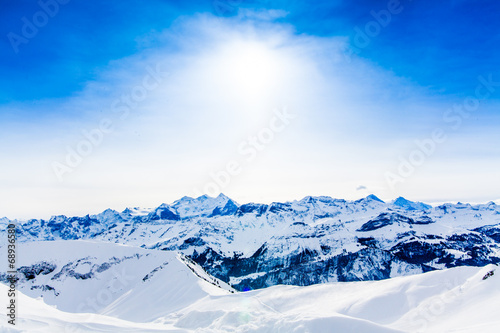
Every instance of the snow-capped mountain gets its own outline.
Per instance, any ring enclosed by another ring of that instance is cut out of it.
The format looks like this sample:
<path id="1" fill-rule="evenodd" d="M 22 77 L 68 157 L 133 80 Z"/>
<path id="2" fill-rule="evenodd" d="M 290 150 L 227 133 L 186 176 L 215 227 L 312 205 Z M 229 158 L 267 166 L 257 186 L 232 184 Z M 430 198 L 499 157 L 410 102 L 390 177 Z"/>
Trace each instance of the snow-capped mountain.
<path id="1" fill-rule="evenodd" d="M 205 196 L 197 198 L 185 197 L 170 204 L 163 204 L 153 209 L 130 208 L 120 213 L 109 209 L 100 214 L 81 217 L 54 216 L 49 220 L 16 221 L 19 241 L 26 242 L 44 240 L 71 240 L 80 239 L 125 244 L 144 248 L 179 252 L 189 257 L 212 275 L 240 290 L 256 289 L 281 284 L 308 285 L 325 282 L 344 281 L 376 280 L 458 266 L 479 266 L 500 262 L 500 206 L 494 203 L 474 205 L 458 203 L 433 206 L 400 198 L 387 204 L 373 195 L 354 201 L 349 201 L 327 197 L 308 197 L 297 201 L 267 204 L 239 204 L 223 195 L 213 198 Z"/>

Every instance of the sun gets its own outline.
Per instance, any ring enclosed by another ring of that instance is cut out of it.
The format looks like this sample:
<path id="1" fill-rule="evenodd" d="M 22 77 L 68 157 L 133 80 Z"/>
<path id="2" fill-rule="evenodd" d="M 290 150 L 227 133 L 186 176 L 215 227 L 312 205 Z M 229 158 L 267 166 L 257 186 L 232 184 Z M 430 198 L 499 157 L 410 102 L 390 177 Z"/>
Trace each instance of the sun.
<path id="1" fill-rule="evenodd" d="M 244 44 L 240 43 L 240 45 L 235 45 L 233 50 L 228 53 L 228 65 L 227 67 L 229 78 L 235 85 L 251 94 L 260 92 L 269 88 L 278 78 L 276 75 L 279 67 L 276 56 L 272 51 L 261 44 L 253 43 L 248 43 Z"/>
<path id="2" fill-rule="evenodd" d="M 199 91 L 200 98 L 192 103 L 202 103 L 206 109 L 226 120 L 235 117 L 247 126 L 260 126 L 270 118 L 276 109 L 287 107 L 301 94 L 297 91 L 299 83 L 303 82 L 303 61 L 297 57 L 293 49 L 288 48 L 278 39 L 270 41 L 257 38 L 240 37 L 238 38 L 226 39 L 219 43 L 215 43 L 198 55 L 194 66 L 190 68 L 189 74 L 190 86 L 191 91 Z"/>
<path id="3" fill-rule="evenodd" d="M 234 95 L 247 100 L 261 99 L 272 94 L 274 89 L 279 86 L 281 66 L 279 59 L 279 54 L 274 50 L 265 44 L 253 41 L 236 41 L 222 47 L 217 56 L 218 60 L 218 76 L 216 80 L 225 86 L 227 91 Z"/>

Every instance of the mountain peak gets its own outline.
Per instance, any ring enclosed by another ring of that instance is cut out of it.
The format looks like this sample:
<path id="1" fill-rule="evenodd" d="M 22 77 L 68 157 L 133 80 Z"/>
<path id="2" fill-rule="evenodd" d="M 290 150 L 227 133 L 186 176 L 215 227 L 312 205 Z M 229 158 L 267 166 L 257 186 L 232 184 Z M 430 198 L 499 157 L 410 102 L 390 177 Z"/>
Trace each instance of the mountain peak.
<path id="1" fill-rule="evenodd" d="M 400 203 L 404 203 L 413 202 L 409 200 L 408 200 L 405 198 L 401 196 L 400 196 L 394 200 L 395 205 L 396 204 Z"/>
<path id="2" fill-rule="evenodd" d="M 433 207 L 431 206 L 421 202 L 417 202 L 411 201 L 401 196 L 394 200 L 393 205 L 403 208 L 407 210 L 427 210 Z"/>
<path id="3" fill-rule="evenodd" d="M 384 201 L 380 199 L 376 196 L 373 194 L 369 194 L 371 195 L 368 195 L 365 199 L 373 201 L 377 201 L 382 203 L 386 203 Z"/>
<path id="4" fill-rule="evenodd" d="M 299 201 L 297 202 L 304 204 L 312 204 L 316 202 L 316 197 L 311 196 L 307 196 L 305 197 Z"/>
<path id="5" fill-rule="evenodd" d="M 105 215 L 112 214 L 114 215 L 119 214 L 119 212 L 113 209 L 109 208 L 108 208 L 101 213 L 102 214 L 107 214 Z"/>
<path id="6" fill-rule="evenodd" d="M 49 222 L 56 222 L 60 223 L 66 221 L 68 219 L 67 216 L 63 215 L 53 215 L 55 216 L 51 216 L 51 219 L 50 217 Z"/>
<path id="7" fill-rule="evenodd" d="M 167 203 L 162 203 L 161 205 L 156 208 L 159 209 L 170 208 L 170 205 L 166 204 Z"/>
<path id="8" fill-rule="evenodd" d="M 154 210 L 148 215 L 151 221 L 158 220 L 180 220 L 180 216 L 172 209 L 172 207 L 167 204 L 163 203 Z"/>
<path id="9" fill-rule="evenodd" d="M 191 217 L 204 216 L 227 215 L 235 212 L 238 206 L 234 201 L 222 193 L 221 193 L 216 197 L 211 197 L 207 195 L 203 195 L 195 199 L 188 197 L 175 201 L 172 207 L 182 218 L 187 218 Z"/>

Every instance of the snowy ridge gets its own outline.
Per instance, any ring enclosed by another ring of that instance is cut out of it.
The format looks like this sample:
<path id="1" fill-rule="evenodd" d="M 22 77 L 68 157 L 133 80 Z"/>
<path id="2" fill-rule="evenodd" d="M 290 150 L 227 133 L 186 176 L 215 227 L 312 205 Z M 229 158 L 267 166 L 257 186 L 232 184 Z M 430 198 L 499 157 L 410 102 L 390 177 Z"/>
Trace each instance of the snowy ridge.
<path id="1" fill-rule="evenodd" d="M 135 321 L 148 321 L 154 319 L 159 314 L 177 310 L 208 295 L 224 295 L 235 291 L 225 283 L 208 275 L 195 262 L 190 262 L 188 267 L 178 254 L 172 252 L 149 250 L 116 244 L 81 241 L 52 241 L 50 242 L 34 242 L 21 245 L 23 255 L 19 257 L 18 268 L 18 289 L 28 296 L 35 298 L 41 297 L 46 304 L 53 305 L 63 311 L 76 313 L 82 312 L 106 314 Z M 157 297 L 148 301 L 153 307 L 149 309 L 142 309 L 142 296 L 158 293 Z M 7 284 L 7 276 L 0 272 L 0 281 Z M 6 251 L 2 246 L 0 253 Z"/>

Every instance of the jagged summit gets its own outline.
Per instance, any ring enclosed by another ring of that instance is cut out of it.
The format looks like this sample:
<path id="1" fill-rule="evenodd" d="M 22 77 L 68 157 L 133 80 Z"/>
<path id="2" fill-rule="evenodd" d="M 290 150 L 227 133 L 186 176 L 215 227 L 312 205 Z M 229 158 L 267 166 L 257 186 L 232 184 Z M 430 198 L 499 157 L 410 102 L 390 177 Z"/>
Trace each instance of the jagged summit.
<path id="1" fill-rule="evenodd" d="M 183 218 L 204 217 L 218 215 L 226 215 L 234 213 L 237 209 L 239 205 L 228 197 L 221 193 L 216 197 L 212 197 L 205 195 L 203 195 L 197 198 L 185 197 L 174 202 L 171 206 L 172 209 L 176 211 L 179 216 Z"/>
<path id="2" fill-rule="evenodd" d="M 260 210 L 264 209 L 275 210 L 279 207 L 303 207 L 307 209 L 313 206 L 317 208 L 332 206 L 346 205 L 348 206 L 362 203 L 371 207 L 373 205 L 386 205 L 386 207 L 394 209 L 402 209 L 408 211 L 427 211 L 433 209 L 431 205 L 421 202 L 409 200 L 401 196 L 390 202 L 386 202 L 382 200 L 375 195 L 371 194 L 363 198 L 353 201 L 343 199 L 333 198 L 329 196 L 307 196 L 297 201 L 279 202 L 274 202 L 268 205 L 259 203 L 246 203 L 242 205 L 232 199 L 221 192 L 217 197 L 212 197 L 205 194 L 195 198 L 186 195 L 170 204 L 164 202 L 155 208 L 128 207 L 121 212 L 109 208 L 98 214 L 89 216 L 101 221 L 117 217 L 125 218 L 143 216 L 150 214 L 152 216 L 157 215 L 164 211 L 163 216 L 169 216 L 175 220 L 180 219 L 198 217 L 212 217 L 218 215 L 226 215 L 237 214 L 241 206 L 244 210 L 250 207 L 259 207 Z M 474 205 L 459 202 L 455 204 L 449 203 L 444 203 L 438 206 L 441 209 L 449 209 L 449 207 L 478 207 L 494 209 L 499 206 L 495 201 L 490 201 L 485 204 Z M 54 222 L 67 220 L 69 218 L 65 215 L 54 215 L 48 220 Z M 4 217 L 0 221 L 4 223 L 10 221 L 14 221 Z M 168 210 L 171 214 L 167 213 Z"/>
<path id="3" fill-rule="evenodd" d="M 64 221 L 69 218 L 68 217 L 64 215 L 53 215 L 55 216 L 50 216 L 52 217 L 48 220 L 51 221 L 56 222 L 60 222 Z"/>

